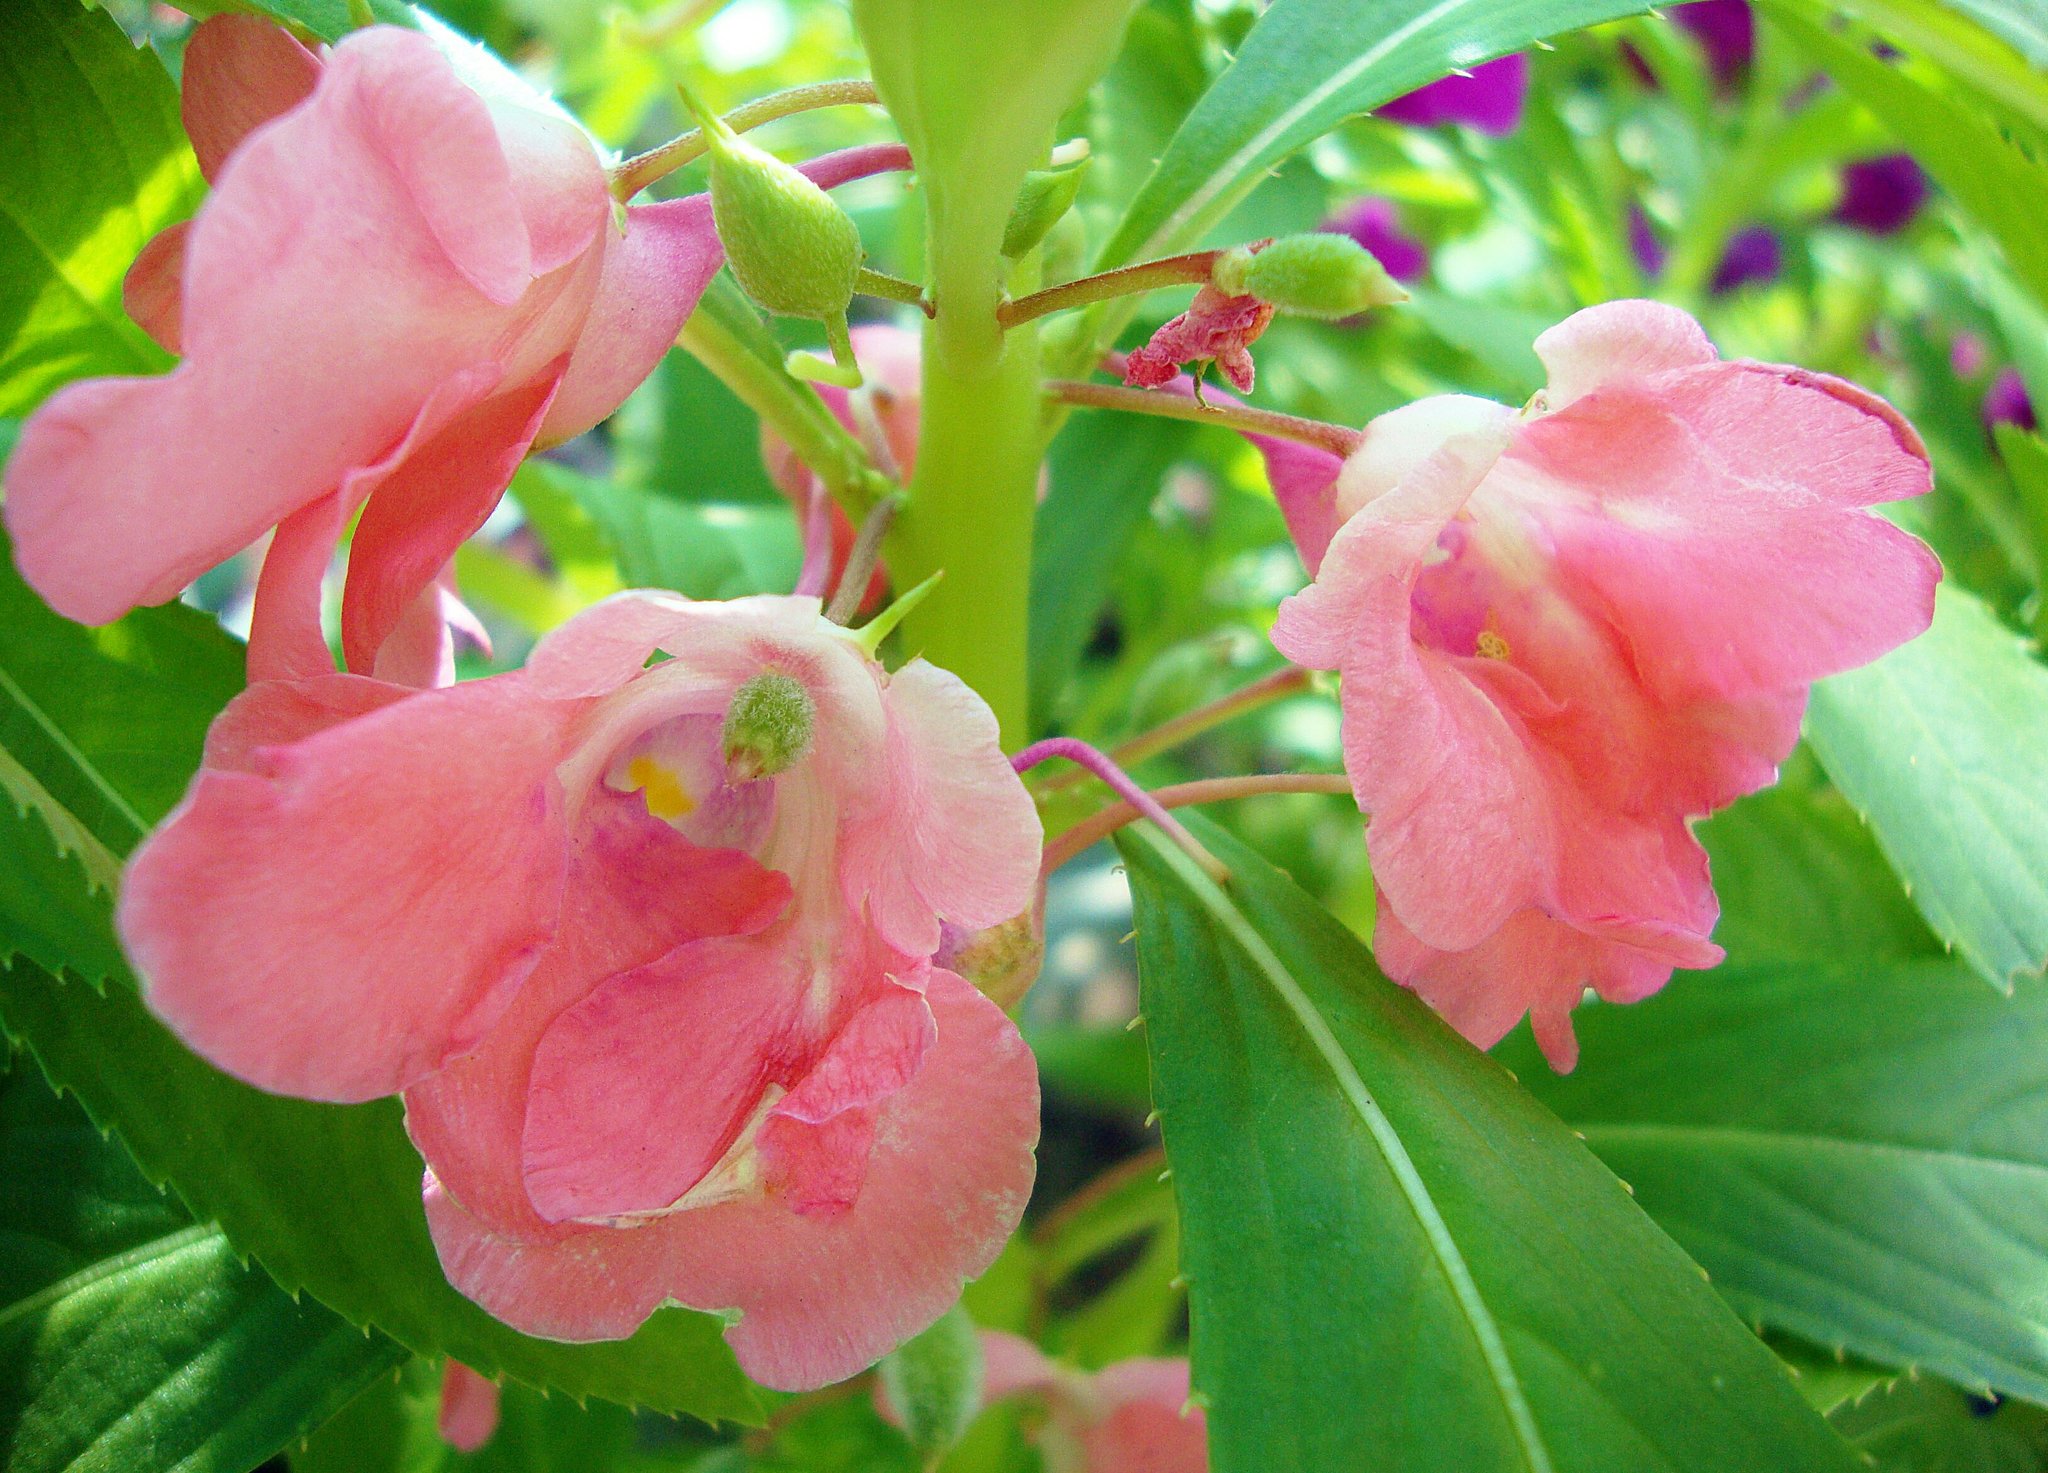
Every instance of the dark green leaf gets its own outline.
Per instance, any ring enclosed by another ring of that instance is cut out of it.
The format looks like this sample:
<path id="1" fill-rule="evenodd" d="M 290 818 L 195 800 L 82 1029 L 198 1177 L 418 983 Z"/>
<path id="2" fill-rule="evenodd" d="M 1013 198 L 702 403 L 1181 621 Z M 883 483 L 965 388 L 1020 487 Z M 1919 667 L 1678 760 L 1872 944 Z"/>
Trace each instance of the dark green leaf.
<path id="1" fill-rule="evenodd" d="M 0 167 L 0 416 L 26 413 L 64 382 L 91 374 L 146 374 L 164 369 L 171 360 L 123 312 L 121 280 L 141 247 L 161 229 L 192 214 L 202 190 L 198 169 L 179 122 L 176 91 L 155 54 L 133 47 L 111 16 L 69 0 L 18 0 L 0 27 Z"/>
<path id="2" fill-rule="evenodd" d="M 1180 421 L 1094 413 L 1070 418 L 1050 450 L 1049 490 L 1037 513 L 1030 597 L 1029 656 L 1034 728 L 1046 728 L 1102 609 L 1112 573 L 1149 508 L 1168 467 L 1186 444 L 1192 427 Z"/>
<path id="3" fill-rule="evenodd" d="M 1831 678 L 1814 688 L 1807 724 L 1809 738 L 1834 782 L 1864 817 L 1935 932 L 2000 988 L 2048 963 L 2048 762 L 2048 673 L 1974 596 L 1945 585 L 1939 593 L 1931 630 L 1866 668 Z"/>
<path id="4" fill-rule="evenodd" d="M 1869 961 L 1832 965 L 1816 962 L 1678 976 L 1660 995 L 1630 1007 L 1591 1006 L 1578 1013 L 1583 1060 L 1571 1076 L 1550 1075 L 1523 1034 L 1503 1045 L 1500 1056 L 1636 1190 L 1638 1202 L 1713 1274 L 1713 1281 L 1743 1315 L 1891 1366 L 1924 1366 L 1965 1383 L 2048 1400 L 2048 1314 L 2038 1290 L 2048 1266 L 2048 982 L 2024 982 L 2010 999 L 1989 991 L 1957 961 Z"/>
<path id="5" fill-rule="evenodd" d="M 1184 1269 L 1190 1285 L 1195 1383 L 1209 1404 L 1212 1456 L 1219 1473 L 1350 1467 L 1367 1448 L 1376 1468 L 1450 1470 L 1849 1470 L 1855 1459 L 1803 1402 L 1779 1364 L 1719 1303 L 1696 1269 L 1567 1130 L 1409 994 L 1381 977 L 1362 943 L 1285 877 L 1209 823 L 1198 832 L 1233 871 L 1227 890 L 1147 829 L 1121 836 L 1134 890 L 1144 1007 L 1158 1105 L 1182 1219 Z"/>
<path id="6" fill-rule="evenodd" d="M 121 1147 L 101 1137 L 75 1103 L 58 1099 L 29 1068 L 0 1076 L 0 1170 L 11 1188 L 0 1201 L 0 1441 L 9 1473 L 123 1473 L 174 1466 L 186 1473 L 241 1473 L 320 1424 L 374 1378 L 403 1359 L 403 1349 L 381 1335 L 367 1335 L 313 1302 L 296 1302 L 262 1272 L 239 1261 L 218 1228 L 197 1225 L 142 1177 Z"/>

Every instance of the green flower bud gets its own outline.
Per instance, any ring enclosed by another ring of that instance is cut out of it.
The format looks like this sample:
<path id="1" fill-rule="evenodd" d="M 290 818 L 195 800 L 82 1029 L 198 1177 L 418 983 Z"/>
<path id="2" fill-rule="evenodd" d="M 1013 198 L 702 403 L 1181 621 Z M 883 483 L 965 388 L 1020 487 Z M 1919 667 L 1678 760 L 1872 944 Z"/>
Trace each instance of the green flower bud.
<path id="1" fill-rule="evenodd" d="M 963 1309 L 957 1304 L 931 1326 L 883 1359 L 876 1369 L 883 1396 L 914 1447 L 929 1464 L 957 1443 L 982 1406 L 985 1372 L 978 1331 Z"/>
<path id="2" fill-rule="evenodd" d="M 799 681 L 784 673 L 771 671 L 750 678 L 737 689 L 729 705 L 722 732 L 724 758 L 732 780 L 742 783 L 780 774 L 802 759 L 811 747 L 815 723 L 815 706 L 809 693 Z"/>
<path id="3" fill-rule="evenodd" d="M 843 316 L 852 297 L 864 254 L 856 225 L 826 192 L 794 168 L 746 142 L 685 90 L 682 94 L 704 130 L 710 158 L 710 191 L 715 225 L 735 278 L 753 300 L 772 313 L 823 320 Z"/>
<path id="4" fill-rule="evenodd" d="M 1030 171 L 1026 176 L 1005 228 L 1001 249 L 1003 255 L 1015 261 L 1033 249 L 1066 214 L 1074 203 L 1087 163 L 1085 156 L 1078 164 L 1064 168 Z"/>
<path id="5" fill-rule="evenodd" d="M 1231 296 L 1251 295 L 1274 306 L 1280 311 L 1313 318 L 1342 319 L 1376 307 L 1406 301 L 1408 295 L 1369 251 L 1347 236 L 1331 233 L 1316 233 L 1283 237 L 1255 252 L 1243 247 L 1219 257 L 1211 277 L 1217 289 Z"/>

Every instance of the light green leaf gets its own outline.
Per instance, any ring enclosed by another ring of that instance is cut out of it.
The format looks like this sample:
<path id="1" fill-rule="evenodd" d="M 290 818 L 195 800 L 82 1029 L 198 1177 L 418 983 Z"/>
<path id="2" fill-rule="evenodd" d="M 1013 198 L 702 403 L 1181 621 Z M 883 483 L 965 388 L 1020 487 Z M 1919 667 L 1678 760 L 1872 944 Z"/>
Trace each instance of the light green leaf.
<path id="1" fill-rule="evenodd" d="M 59 1100 L 30 1069 L 0 1074 L 0 1171 L 11 1189 L 0 1198 L 0 1441 L 9 1473 L 122 1473 L 175 1467 L 183 1473 L 241 1473 L 314 1428 L 405 1354 L 392 1340 L 363 1333 L 315 1303 L 295 1301 L 259 1270 L 240 1262 L 216 1227 L 194 1225 L 173 1201 L 147 1183 L 120 1147 L 101 1137 L 75 1103 Z"/>
<path id="2" fill-rule="evenodd" d="M 1460 67 L 1526 48 L 1544 37 L 1647 10 L 1642 0 L 1274 0 L 1239 47 L 1235 59 L 1184 122 L 1100 257 L 1099 268 L 1160 255 L 1199 238 L 1293 151 L 1344 121 Z"/>
<path id="3" fill-rule="evenodd" d="M 203 188 L 179 121 L 176 91 L 154 52 L 134 48 L 110 15 L 70 0 L 18 0 L 0 27 L 0 175 L 0 416 L 25 414 L 63 383 L 88 374 L 152 374 L 172 361 L 127 317 L 121 302 L 121 280 L 143 245 L 161 229 L 191 215 Z"/>
<path id="4" fill-rule="evenodd" d="M 268 16 L 312 38 L 331 42 L 339 39 L 355 27 L 349 0 L 195 0 L 195 4 L 179 7 L 195 18 L 234 12 Z M 367 0 L 376 22 L 414 25 L 414 7 L 405 0 Z"/>
<path id="5" fill-rule="evenodd" d="M 1459 1040 L 1412 994 L 1384 979 L 1360 941 L 1286 878 L 1211 823 L 1197 831 L 1233 873 L 1226 889 L 1146 828 L 1120 836 L 1134 891 L 1144 1013 L 1161 1122 L 1182 1219 L 1184 1271 L 1190 1285 L 1194 1384 L 1206 1398 L 1217 1473 L 1354 1467 L 1363 1448 L 1379 1469 L 1766 1472 L 1856 1467 L 1767 1350 L 1729 1314 L 1684 1255 L 1634 1206 L 1619 1183 L 1497 1065 Z"/>
<path id="6" fill-rule="evenodd" d="M 1944 585 L 1930 631 L 1868 667 L 1831 678 L 1815 686 L 1807 720 L 1808 737 L 1836 785 L 1865 818 L 1930 926 L 2000 988 L 2048 963 L 2048 763 L 2048 673 L 1972 594 Z"/>
<path id="7" fill-rule="evenodd" d="M 1870 1473 L 2038 1473 L 2048 1465 L 2048 1411 L 2012 1401 L 1995 1407 L 1975 1402 L 1956 1388 L 1931 1381 L 1900 1382 L 1853 1405 L 1839 1408 L 1830 1418 L 1869 1461 Z"/>
<path id="8" fill-rule="evenodd" d="M 1627 1007 L 1592 1005 L 1577 1014 L 1582 1060 L 1572 1076 L 1550 1075 L 1523 1034 L 1498 1053 L 1636 1192 L 1638 1203 L 1712 1273 L 1714 1283 L 1744 1316 L 1891 1366 L 1923 1366 L 1965 1383 L 2048 1401 L 2048 1096 L 2048 982 L 2026 982 L 2008 999 L 1991 992 L 1956 961 L 1868 961 L 1831 965 L 1818 961 L 1677 977 L 1656 997 Z"/>

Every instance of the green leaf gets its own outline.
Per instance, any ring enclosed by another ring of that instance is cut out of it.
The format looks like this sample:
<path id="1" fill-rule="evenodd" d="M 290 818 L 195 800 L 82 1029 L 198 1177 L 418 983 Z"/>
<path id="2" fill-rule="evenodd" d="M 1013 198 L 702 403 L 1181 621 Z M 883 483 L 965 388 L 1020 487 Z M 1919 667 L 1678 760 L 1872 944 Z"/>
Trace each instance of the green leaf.
<path id="1" fill-rule="evenodd" d="M 1982 116 L 1907 68 L 1878 58 L 1861 42 L 1838 34 L 1826 23 L 1833 11 L 1810 0 L 1768 0 L 1768 12 L 1838 83 L 1885 123 L 1935 180 L 1998 242 L 2010 266 L 2039 301 L 2048 302 L 2048 174 Z"/>
<path id="2" fill-rule="evenodd" d="M 1037 512 L 1030 597 L 1029 655 L 1035 729 L 1048 727 L 1101 611 L 1113 572 L 1149 508 L 1168 467 L 1182 451 L 1194 427 L 1179 421 L 1107 414 L 1083 414 L 1070 419 L 1051 445 L 1048 493 Z"/>
<path id="3" fill-rule="evenodd" d="M 1713 935 L 1734 964 L 1796 959 L 1839 959 L 1850 956 L 1939 956 L 1943 950 L 1913 907 L 1866 828 L 1840 794 L 1825 788 L 1802 788 L 1786 781 L 1745 798 L 1700 826 L 1699 835 L 1709 854 L 1723 913 Z"/>
<path id="4" fill-rule="evenodd" d="M 1816 1410 L 1829 1414 L 1898 1379 L 1901 1373 L 1842 1353 L 1831 1353 L 1800 1340 L 1780 1334 L 1765 1334 L 1764 1340 L 1792 1373 L 1801 1392 Z"/>
<path id="5" fill-rule="evenodd" d="M 1414 995 L 1385 980 L 1358 939 L 1257 854 L 1198 819 L 1200 837 L 1233 871 L 1227 891 L 1146 828 L 1120 835 L 1135 899 L 1143 1003 L 1158 1106 L 1181 1213 L 1184 1271 L 1190 1284 L 1194 1383 L 1207 1400 L 1217 1473 L 1355 1467 L 1362 1448 L 1384 1469 L 1714 1470 L 1852 1469 L 1855 1459 L 1801 1399 L 1783 1370 L 1600 1164 L 1497 1065 L 1456 1038 Z"/>
<path id="6" fill-rule="evenodd" d="M 1097 269 L 1160 255 L 1202 236 L 1289 154 L 1342 122 L 1455 69 L 1527 47 L 1543 37 L 1648 10 L 1645 0 L 1274 0 L 1237 50 L 1236 58 L 1184 122 L 1103 252 Z"/>
<path id="7" fill-rule="evenodd" d="M 118 1473 L 155 1468 L 240 1473 L 311 1430 L 405 1354 L 392 1340 L 364 1333 L 315 1303 L 296 1302 L 262 1272 L 239 1261 L 218 1228 L 199 1226 L 144 1180 L 126 1154 L 95 1131 L 77 1104 L 57 1098 L 31 1070 L 0 1074 L 0 1167 L 11 1188 L 0 1201 L 0 1440 L 10 1473 Z"/>
<path id="8" fill-rule="evenodd" d="M 349 0 L 195 0 L 195 4 L 179 7 L 197 19 L 221 13 L 246 13 L 269 17 L 321 41 L 335 42 L 355 27 Z M 415 25 L 415 8 L 404 0 L 367 0 L 374 18 L 381 23 Z"/>
<path id="9" fill-rule="evenodd" d="M 1831 678 L 1815 687 L 1807 720 L 1808 737 L 1836 785 L 1865 818 L 1934 932 L 2000 988 L 2048 963 L 2048 763 L 2048 673 L 1975 597 L 1946 585 L 1938 592 L 1931 630 L 1868 667 Z"/>
<path id="10" fill-rule="evenodd" d="M 1889 1365 L 1927 1367 L 1961 1382 L 2048 1401 L 2048 1310 L 2038 1292 L 2048 1261 L 2048 982 L 2026 982 L 2008 999 L 1991 992 L 1956 961 L 1865 961 L 1830 966 L 1819 961 L 1678 977 L 1658 996 L 1628 1007 L 1590 1006 L 1577 1014 L 1583 1061 L 1571 1076 L 1550 1076 L 1527 1038 L 1518 1034 L 1498 1054 L 1635 1189 L 1638 1203 L 1712 1273 L 1714 1283 L 1744 1316 Z"/>
<path id="11" fill-rule="evenodd" d="M 179 122 L 176 90 L 153 51 L 133 47 L 111 16 L 69 0 L 19 0 L 0 27 L 0 134 L 8 142 L 0 154 L 0 416 L 25 414 L 66 381 L 92 374 L 144 374 L 160 371 L 172 361 L 124 314 L 121 281 L 139 250 L 157 231 L 192 214 L 203 188 L 196 164 Z"/>
<path id="12" fill-rule="evenodd" d="M 0 976 L 0 1028 L 29 1047 L 54 1082 L 78 1095 L 98 1124 L 117 1130 L 152 1180 L 171 1183 L 196 1216 L 219 1221 L 232 1241 L 293 1292 L 307 1291 L 354 1322 L 377 1327 L 421 1355 L 456 1358 L 491 1376 L 508 1375 L 538 1386 L 708 1418 L 748 1419 L 758 1414 L 755 1398 L 722 1341 L 718 1317 L 668 1308 L 627 1341 L 574 1345 L 525 1337 L 491 1317 L 448 1285 L 429 1238 L 420 1201 L 421 1163 L 404 1132 L 396 1099 L 343 1107 L 269 1095 L 222 1075 L 184 1048 L 127 988 L 110 984 L 103 994 L 19 962 Z"/>
<path id="13" fill-rule="evenodd" d="M 876 1368 L 879 1387 L 899 1416 L 913 1448 L 928 1460 L 934 1460 L 957 1443 L 982 1406 L 984 1367 L 978 1330 L 964 1309 L 956 1304 L 934 1323 L 887 1355 Z"/>
<path id="14" fill-rule="evenodd" d="M 1830 1418 L 1869 1460 L 1870 1473 L 2038 1473 L 2048 1465 L 2048 1410 L 2011 1402 L 1993 1406 L 1974 1401 L 1955 1388 L 1935 1382 L 1901 1382 L 1852 1406 L 1840 1407 Z"/>

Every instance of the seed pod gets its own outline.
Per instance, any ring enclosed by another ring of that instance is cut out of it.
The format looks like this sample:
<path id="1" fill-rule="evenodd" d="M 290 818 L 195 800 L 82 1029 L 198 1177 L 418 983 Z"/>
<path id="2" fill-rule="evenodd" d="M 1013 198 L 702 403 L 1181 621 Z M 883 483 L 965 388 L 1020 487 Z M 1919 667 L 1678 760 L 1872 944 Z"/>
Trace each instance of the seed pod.
<path id="1" fill-rule="evenodd" d="M 1289 314 L 1336 320 L 1407 299 L 1407 294 L 1373 255 L 1347 236 L 1332 233 L 1315 233 L 1279 238 L 1255 252 L 1241 247 L 1219 258 L 1211 275 L 1215 287 L 1231 296 L 1251 295 Z"/>

